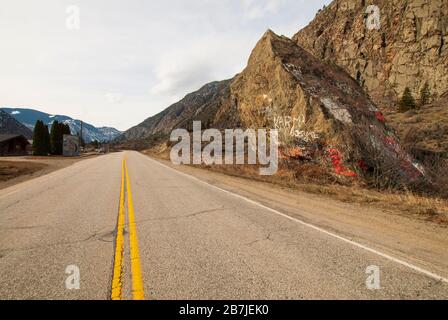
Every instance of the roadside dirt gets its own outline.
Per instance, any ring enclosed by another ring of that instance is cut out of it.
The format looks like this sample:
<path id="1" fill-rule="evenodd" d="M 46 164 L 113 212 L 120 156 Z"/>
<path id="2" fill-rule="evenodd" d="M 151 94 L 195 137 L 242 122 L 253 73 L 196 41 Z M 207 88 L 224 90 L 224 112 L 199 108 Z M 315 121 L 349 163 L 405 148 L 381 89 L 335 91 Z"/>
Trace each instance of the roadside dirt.
<path id="1" fill-rule="evenodd" d="M 95 156 L 97 155 L 84 155 L 78 158 L 50 157 L 36 157 L 32 156 L 16 157 L 4 157 L 0 158 L 0 190 L 14 185 L 20 183 L 45 175 L 57 170 L 70 166 L 79 161 Z"/>
<path id="2" fill-rule="evenodd" d="M 43 170 L 48 165 L 41 163 L 18 162 L 14 161 L 0 161 L 0 182 L 5 182 L 17 178 L 21 176 L 31 175 L 37 171 Z"/>
<path id="3" fill-rule="evenodd" d="M 270 183 L 232 176 L 222 173 L 189 166 L 174 166 L 169 161 L 161 159 L 156 160 L 181 172 L 191 175 L 218 187 L 241 195 L 296 218 L 376 249 L 415 264 L 427 267 L 444 277 L 448 277 L 448 230 L 445 224 L 440 224 L 421 219 L 417 219 L 411 214 L 406 214 L 393 208 L 387 209 L 381 209 L 373 207 L 367 203 L 363 204 L 342 202 L 323 195 L 312 194 L 284 187 Z"/>
<path id="4" fill-rule="evenodd" d="M 337 183 L 331 175 L 312 165 L 303 164 L 294 168 L 281 167 L 275 176 L 259 176 L 259 167 L 250 165 L 233 165 L 209 166 L 201 165 L 200 168 L 212 172 L 221 173 L 225 175 L 245 179 L 249 181 L 255 181 L 277 186 L 287 190 L 310 194 L 350 204 L 356 204 L 384 211 L 394 211 L 394 213 L 437 224 L 443 227 L 448 227 L 448 198 L 444 198 L 437 195 L 421 194 L 408 190 L 381 190 L 370 188 L 363 184 L 349 182 L 345 184 Z M 168 161 L 170 156 L 166 144 L 160 144 L 150 149 L 144 151 L 142 153 L 154 158 Z M 445 188 L 443 182 L 440 188 Z"/>

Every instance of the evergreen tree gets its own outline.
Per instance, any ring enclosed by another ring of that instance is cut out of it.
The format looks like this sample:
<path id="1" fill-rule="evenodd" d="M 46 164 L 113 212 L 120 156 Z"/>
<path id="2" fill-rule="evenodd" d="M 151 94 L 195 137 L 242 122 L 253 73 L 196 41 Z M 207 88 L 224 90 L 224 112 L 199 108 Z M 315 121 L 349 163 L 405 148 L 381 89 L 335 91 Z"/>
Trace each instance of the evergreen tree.
<path id="1" fill-rule="evenodd" d="M 416 108 L 416 106 L 415 99 L 414 99 L 410 90 L 407 86 L 404 91 L 403 95 L 399 103 L 399 112 L 405 112 Z"/>
<path id="2" fill-rule="evenodd" d="M 49 133 L 48 128 L 41 120 L 38 120 L 35 125 L 34 131 L 33 134 L 33 154 L 39 156 L 47 156 L 50 152 L 50 137 Z"/>
<path id="3" fill-rule="evenodd" d="M 51 154 L 54 155 L 59 155 L 59 144 L 62 143 L 58 140 L 60 140 L 60 125 L 58 121 L 55 121 L 52 123 L 50 135 L 51 149 Z"/>
<path id="4" fill-rule="evenodd" d="M 42 121 L 38 120 L 35 125 L 33 135 L 33 154 L 37 156 L 44 156 L 44 146 L 43 135 L 44 125 Z"/>
<path id="5" fill-rule="evenodd" d="M 54 155 L 62 155 L 63 153 L 63 136 L 65 135 L 69 135 L 72 133 L 68 124 L 60 123 L 58 121 L 54 121 L 51 128 L 50 138 L 51 144 L 51 154 Z"/>
<path id="6" fill-rule="evenodd" d="M 429 103 L 430 97 L 430 91 L 428 82 L 425 82 L 425 84 L 423 88 L 421 89 L 420 96 L 420 106 L 423 106 Z"/>
<path id="7" fill-rule="evenodd" d="M 47 125 L 43 125 L 44 130 L 43 131 L 42 135 L 43 135 L 42 139 L 43 143 L 43 147 L 45 155 L 46 155 L 50 154 L 51 150 L 51 146 L 49 129 Z"/>
<path id="8" fill-rule="evenodd" d="M 67 124 L 63 124 L 63 135 L 71 135 L 71 130 L 69 125 Z"/>

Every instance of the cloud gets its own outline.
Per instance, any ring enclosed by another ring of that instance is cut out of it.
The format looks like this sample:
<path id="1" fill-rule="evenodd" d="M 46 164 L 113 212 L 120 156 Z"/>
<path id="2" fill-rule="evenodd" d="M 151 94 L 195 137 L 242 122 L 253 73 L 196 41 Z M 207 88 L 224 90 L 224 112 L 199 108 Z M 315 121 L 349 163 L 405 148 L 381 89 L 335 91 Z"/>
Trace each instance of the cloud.
<path id="1" fill-rule="evenodd" d="M 196 56 L 183 55 L 177 59 L 173 57 L 173 58 L 163 62 L 158 67 L 156 72 L 157 84 L 151 88 L 151 94 L 165 94 L 172 95 L 198 85 L 205 78 L 210 78 L 213 72 L 212 65 L 206 60 L 202 61 Z"/>
<path id="2" fill-rule="evenodd" d="M 108 93 L 104 95 L 104 96 L 107 102 L 108 102 L 112 104 L 121 103 L 123 100 L 123 95 L 120 93 Z"/>
<path id="3" fill-rule="evenodd" d="M 276 32 L 290 36 L 314 17 L 316 11 L 332 0 L 167 0 L 163 1 L 121 0 L 74 0 L 80 10 L 81 28 L 75 32 L 66 29 L 66 20 L 71 16 L 66 11 L 68 5 L 74 4 L 71 0 L 9 1 L 4 10 L 0 10 L 0 37 L 2 41 L 2 57 L 0 61 L 0 71 L 1 105 L 28 106 L 52 114 L 64 114 L 100 126 L 113 126 L 124 130 L 161 111 L 178 99 L 212 81 L 230 78 L 243 69 L 251 51 L 266 29 L 270 28 Z"/>
<path id="4" fill-rule="evenodd" d="M 284 0 L 243 0 L 244 10 L 244 15 L 246 19 L 250 20 L 263 18 L 267 15 L 277 13 L 284 3 Z"/>
<path id="5" fill-rule="evenodd" d="M 249 47 L 253 45 L 248 43 L 247 39 L 243 36 L 236 38 L 231 35 L 221 35 L 213 34 L 200 37 L 190 40 L 188 45 L 181 48 L 177 48 L 165 54 L 163 58 L 159 60 L 157 64 L 154 68 L 155 81 L 150 91 L 152 95 L 169 96 L 172 100 L 176 98 L 181 98 L 188 93 L 198 89 L 209 82 L 222 80 L 232 77 L 243 68 L 245 61 L 240 59 L 250 52 Z"/>

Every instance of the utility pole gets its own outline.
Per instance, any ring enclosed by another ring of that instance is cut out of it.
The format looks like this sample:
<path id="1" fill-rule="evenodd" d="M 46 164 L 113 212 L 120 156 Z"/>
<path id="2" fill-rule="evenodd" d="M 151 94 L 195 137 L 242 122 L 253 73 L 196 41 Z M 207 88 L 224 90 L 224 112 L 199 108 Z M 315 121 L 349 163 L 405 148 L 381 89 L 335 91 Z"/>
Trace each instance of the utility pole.
<path id="1" fill-rule="evenodd" d="M 82 141 L 83 143 L 83 122 L 84 121 L 80 120 L 80 147 L 83 148 L 82 143 L 83 145 Z"/>
<path id="2" fill-rule="evenodd" d="M 112 137 L 112 134 L 110 130 L 109 133 L 109 140 L 107 149 L 107 153 L 110 153 L 110 149 Z"/>

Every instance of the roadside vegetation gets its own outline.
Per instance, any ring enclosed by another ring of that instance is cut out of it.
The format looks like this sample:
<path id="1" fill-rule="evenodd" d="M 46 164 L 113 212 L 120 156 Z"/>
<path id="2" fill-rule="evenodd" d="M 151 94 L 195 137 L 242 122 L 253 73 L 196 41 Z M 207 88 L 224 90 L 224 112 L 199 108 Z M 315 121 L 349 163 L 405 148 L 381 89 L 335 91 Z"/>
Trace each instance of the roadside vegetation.
<path id="1" fill-rule="evenodd" d="M 3 182 L 11 180 L 21 176 L 34 174 L 48 166 L 42 163 L 19 162 L 17 161 L 0 161 L 0 182 Z"/>
<path id="2" fill-rule="evenodd" d="M 326 169 L 312 163 L 303 163 L 296 161 L 282 161 L 278 173 L 273 176 L 259 176 L 259 167 L 250 165 L 214 166 L 208 166 L 202 165 L 201 168 L 225 174 L 231 176 L 273 184 L 282 187 L 324 196 L 347 203 L 353 203 L 378 208 L 385 211 L 397 211 L 404 215 L 427 221 L 448 227 L 448 194 L 446 186 L 448 182 L 448 173 L 443 169 L 448 167 L 445 158 L 427 160 L 433 163 L 427 163 L 427 173 L 431 179 L 432 187 L 428 189 L 421 189 L 411 190 L 397 188 L 394 184 L 375 186 L 350 179 L 342 180 L 330 173 Z M 169 143 L 160 143 L 142 152 L 152 157 L 169 161 Z"/>
<path id="3" fill-rule="evenodd" d="M 63 154 L 63 136 L 71 134 L 70 128 L 68 124 L 60 123 L 57 121 L 53 122 L 50 132 L 47 125 L 45 125 L 42 121 L 38 120 L 35 126 L 33 136 L 33 155 L 38 156 L 44 156 L 53 155 L 57 156 Z"/>

